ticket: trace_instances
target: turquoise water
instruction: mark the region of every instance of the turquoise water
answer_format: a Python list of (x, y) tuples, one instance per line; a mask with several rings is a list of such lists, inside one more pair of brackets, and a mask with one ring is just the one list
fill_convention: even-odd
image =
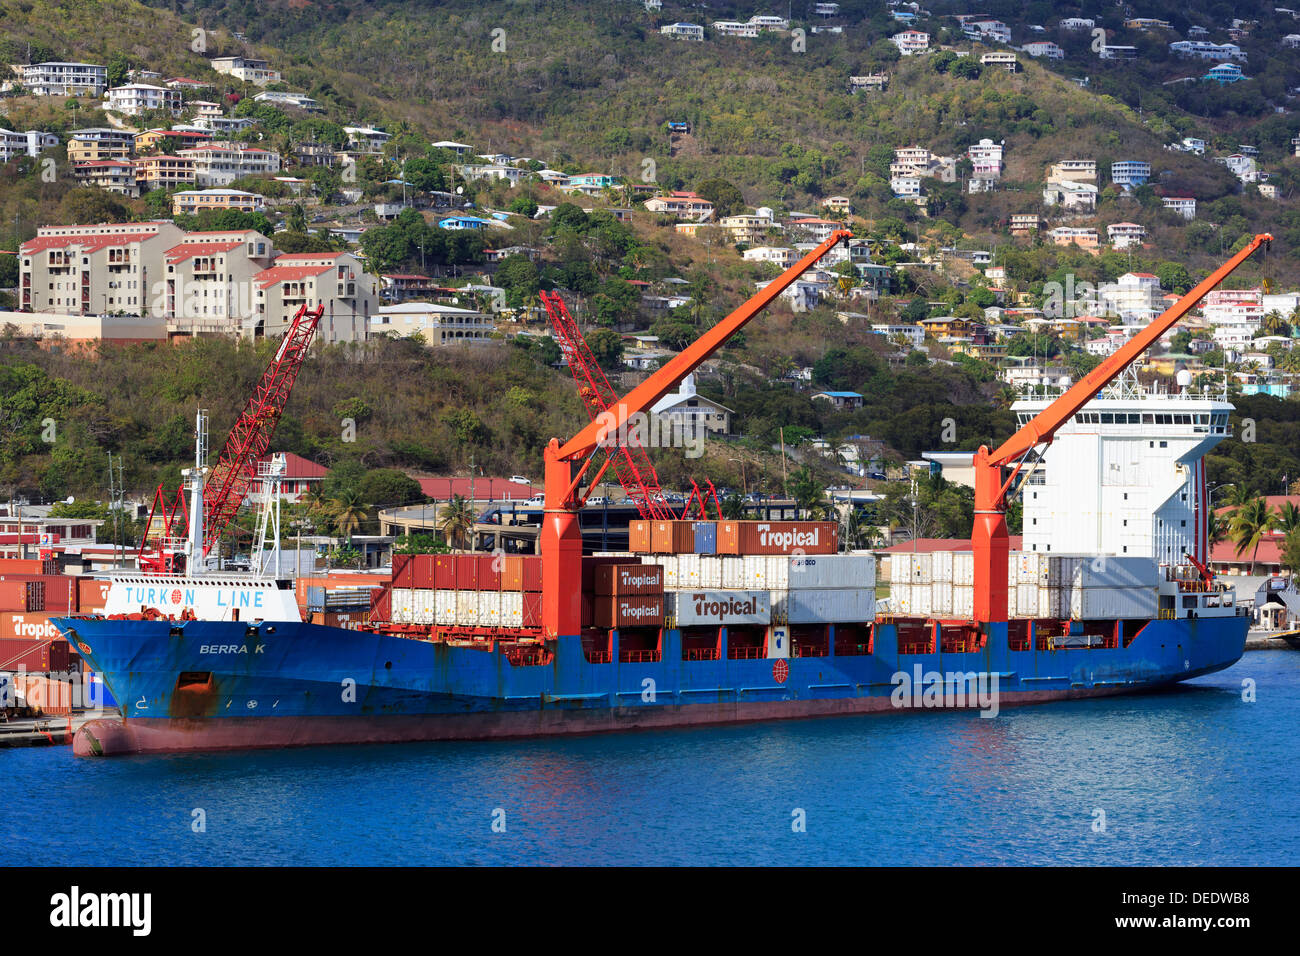
[[(1300, 725), (1300, 652), (1250, 652), (1235, 667), (1162, 694), (1011, 709), (992, 719), (956, 712), (910, 713), (519, 742), (396, 745), (98, 760), (73, 758), (68, 747), (0, 751), (9, 790), (0, 806), (0, 835), (11, 865), (822, 864), (1292, 865), (1300, 856), (1300, 829), (1292, 806), (1300, 781), (1294, 734)], [(1255, 681), (1255, 703), (1241, 699), (1246, 679)], [(207, 829), (193, 832), (199, 809)]]

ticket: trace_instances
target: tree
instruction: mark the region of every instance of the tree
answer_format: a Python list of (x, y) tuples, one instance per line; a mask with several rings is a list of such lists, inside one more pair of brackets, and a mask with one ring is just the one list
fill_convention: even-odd
[(109, 58), (106, 68), (107, 87), (111, 89), (126, 85), (130, 68), (129, 60), (124, 53), (118, 51)]
[(1295, 529), (1288, 533), (1283, 540), (1281, 547), (1282, 566), (1291, 572), (1292, 576), (1300, 575), (1300, 529)]
[(505, 289), (507, 304), (517, 308), (534, 301), (540, 289), (540, 274), (536, 266), (528, 256), (519, 254), (512, 254), (501, 259), (495, 278), (496, 284)]
[(744, 211), (745, 205), (743, 194), (735, 185), (721, 178), (709, 178), (697, 184), (696, 192), (700, 197), (713, 203), (714, 209), (713, 217), (715, 221), (725, 217), (735, 215)]
[[(115, 194), (96, 188), (84, 187), (70, 190), (60, 202), (55, 217), (61, 222), (96, 223), (115, 223), (128, 222), (133, 218), (131, 210)], [(166, 212), (169, 216), (172, 208), (168, 200)]]
[(475, 516), (472, 504), (460, 495), (455, 495), (451, 501), (441, 509), (438, 521), (438, 528), (450, 544), (459, 550), (464, 550), (472, 534)]
[(360, 483), (358, 491), (364, 500), (384, 505), (405, 505), (421, 501), (425, 498), (419, 482), (397, 469), (379, 469), (368, 472)]
[(622, 367), (623, 347), (622, 337), (617, 333), (609, 329), (597, 329), (587, 336), (587, 342), (592, 353), (600, 365), (607, 369), (618, 369)]
[(333, 502), (337, 508), (335, 522), (341, 534), (350, 539), (354, 534), (368, 518), (369, 505), (358, 491), (343, 491)]
[(1230, 523), (1230, 534), (1236, 546), (1236, 554), (1240, 556), (1248, 549), (1252, 549), (1251, 569), (1253, 573), (1256, 569), (1256, 558), (1260, 541), (1273, 527), (1276, 519), (1264, 498), (1258, 497), (1247, 502), (1233, 512)]
[(1160, 282), (1161, 287), (1180, 294), (1184, 293), (1192, 287), (1193, 283), (1187, 270), (1181, 263), (1171, 262), (1164, 262), (1157, 266), (1155, 272)]
[(817, 480), (808, 466), (803, 466), (791, 475), (788, 482), (788, 491), (798, 507), (806, 518), (823, 500), (825, 496), (825, 485)]
[(308, 223), (304, 207), (301, 203), (294, 203), (290, 208), (285, 221), (286, 232), (300, 234), (306, 234), (308, 227)]
[(747, 510), (744, 499), (740, 495), (730, 494), (721, 499), (720, 504), (723, 518), (729, 520), (739, 520), (744, 518)]

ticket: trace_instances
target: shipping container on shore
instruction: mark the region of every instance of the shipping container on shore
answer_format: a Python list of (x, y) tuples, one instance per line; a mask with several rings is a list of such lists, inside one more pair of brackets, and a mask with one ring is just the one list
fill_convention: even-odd
[(78, 580), (78, 605), (81, 613), (95, 613), (100, 611), (104, 608), (111, 585), (111, 581), (83, 577)]
[(59, 571), (57, 561), (53, 559), (34, 559), (0, 558), (0, 575), (12, 574), (41, 576), (48, 575), (57, 575)]
[(630, 595), (628, 596), (596, 596), (592, 602), (593, 608), (592, 621), (598, 628), (662, 627), (664, 618), (664, 595)]
[(772, 618), (771, 597), (767, 590), (743, 591), (681, 590), (667, 595), (668, 614), (678, 627), (713, 626), (752, 624), (769, 625)]
[(25, 670), (29, 672), (42, 673), (55, 671), (64, 672), (70, 670), (72, 657), (70, 645), (63, 639), (0, 638), (0, 670), (5, 671)]
[(838, 551), (838, 522), (814, 521), (721, 521), (717, 527), (717, 550), (719, 554), (745, 555), (802, 554), (830, 554)]
[(652, 540), (651, 527), (652, 521), (638, 519), (629, 522), (629, 551), (634, 553), (647, 554), (652, 552)]
[(50, 620), (51, 615), (47, 612), (26, 613), (10, 612), (0, 612), (0, 638), (34, 639), (49, 640), (59, 639), (61, 635), (58, 629)]

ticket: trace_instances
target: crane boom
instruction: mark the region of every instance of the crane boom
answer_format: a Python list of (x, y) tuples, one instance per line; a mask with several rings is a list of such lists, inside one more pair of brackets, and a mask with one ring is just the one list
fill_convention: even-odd
[(1017, 431), (993, 453), (984, 445), (974, 455), (975, 494), (972, 545), (974, 560), (974, 619), (980, 623), (1007, 620), (1008, 553), (1009, 549), (1006, 523), (1007, 493), (1019, 470), (1018, 463), (1005, 480), (1002, 469), (1040, 445), (1051, 441), (1057, 430), (1094, 396), (1157, 341), (1216, 286), (1273, 237), (1268, 234), (1260, 234), (1097, 367)]
[(294, 316), (292, 323), (232, 428), (221, 450), (218, 461), (204, 483), (204, 531), (203, 554), (209, 553), (239, 509), (253, 479), (256, 462), (266, 454), (324, 310), (323, 303), (310, 313), (305, 302)]
[[(789, 286), (839, 243), (853, 237), (849, 230), (836, 230), (832, 235), (641, 383), (597, 420), (589, 424), (563, 445), (553, 437), (544, 451), (545, 514), (540, 535), (543, 573), (543, 629), (547, 637), (579, 633), (581, 626), (581, 571), (582, 545), (576, 512), (580, 502), (578, 487), (594, 454), (611, 435), (621, 434), (630, 416), (647, 410), (717, 350), (731, 336), (775, 300)], [(577, 461), (588, 458), (587, 463), (574, 470)]]

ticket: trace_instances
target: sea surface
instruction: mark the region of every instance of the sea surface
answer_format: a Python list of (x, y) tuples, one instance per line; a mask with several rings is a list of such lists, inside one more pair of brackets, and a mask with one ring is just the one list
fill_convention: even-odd
[(74, 758), (67, 746), (0, 751), (7, 787), (0, 805), (0, 842), (14, 865), (495, 865), (512, 864), (1221, 865), (1294, 864), (1300, 857), (1300, 828), (1293, 801), (1300, 788), (1300, 652), (1251, 651), (1236, 666), (1165, 693), (1009, 709), (992, 719), (959, 712), (907, 713), (517, 742), (407, 744), (105, 759)]

